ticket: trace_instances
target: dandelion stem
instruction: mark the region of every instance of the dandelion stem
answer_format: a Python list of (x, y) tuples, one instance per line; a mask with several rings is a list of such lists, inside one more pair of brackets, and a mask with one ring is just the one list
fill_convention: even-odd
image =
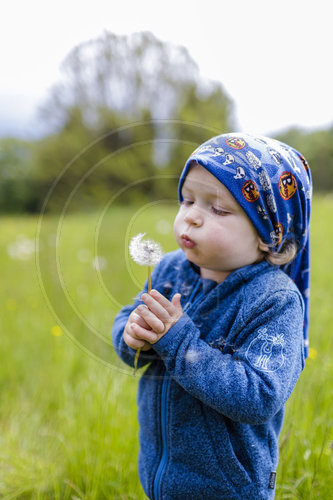
[[(151, 268), (158, 264), (161, 259), (163, 255), (163, 251), (159, 244), (151, 240), (141, 240), (146, 233), (140, 233), (132, 238), (129, 246), (129, 250), (130, 254), (134, 261), (140, 265), (145, 265), (148, 269), (148, 294), (151, 290)], [(134, 371), (133, 375), (135, 376), (137, 369), (138, 361), (141, 350), (139, 347), (136, 352), (134, 360)]]
[(134, 368), (133, 375), (135, 378), (136, 374), (137, 368), (139, 356), (141, 351), (141, 348), (138, 348), (135, 355), (134, 362)]
[(151, 268), (152, 267), (148, 266), (148, 294), (151, 290)]
[[(134, 367), (133, 376), (137, 375), (136, 374), (138, 362), (139, 356), (140, 356), (141, 348), (138, 348), (135, 355), (134, 362)], [(147, 266), (148, 272), (148, 294), (151, 290), (151, 266)]]

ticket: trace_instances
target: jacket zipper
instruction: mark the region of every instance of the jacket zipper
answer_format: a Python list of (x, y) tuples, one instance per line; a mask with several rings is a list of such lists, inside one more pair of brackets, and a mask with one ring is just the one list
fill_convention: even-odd
[(163, 378), (161, 394), (161, 424), (162, 446), (162, 454), (158, 468), (156, 472), (154, 483), (154, 500), (160, 499), (160, 486), (162, 474), (164, 470), (167, 460), (167, 404), (166, 406), (169, 383), (169, 377), (166, 371)]
[(194, 300), (198, 290), (200, 286), (200, 280), (199, 278), (195, 286), (194, 287), (190, 297), (188, 301), (185, 305), (183, 309), (184, 312), (187, 312), (191, 307), (193, 305), (192, 302)]
[[(153, 500), (159, 500), (161, 497), (160, 493), (161, 485), (161, 480), (164, 469), (166, 465), (168, 455), (167, 442), (167, 401), (168, 391), (170, 380), (169, 376), (167, 372), (164, 373), (161, 392), (161, 409), (160, 413), (161, 423), (162, 449), (162, 453), (160, 461), (155, 476), (153, 486)], [(199, 278), (194, 288), (188, 301), (183, 309), (184, 312), (189, 310), (189, 308), (193, 305), (192, 302), (195, 297), (200, 285), (200, 280)]]

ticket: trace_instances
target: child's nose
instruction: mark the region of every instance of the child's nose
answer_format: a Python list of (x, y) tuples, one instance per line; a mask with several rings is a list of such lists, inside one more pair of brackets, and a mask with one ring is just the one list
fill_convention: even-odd
[(192, 205), (187, 211), (184, 218), (185, 222), (198, 226), (202, 224), (203, 217), (201, 213), (199, 208), (194, 205)]

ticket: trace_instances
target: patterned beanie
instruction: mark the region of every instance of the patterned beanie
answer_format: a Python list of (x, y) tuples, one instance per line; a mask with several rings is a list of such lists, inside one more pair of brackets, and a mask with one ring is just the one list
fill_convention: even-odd
[(180, 178), (178, 191), (179, 201), (183, 200), (181, 192), (183, 184), (192, 162), (196, 162), (205, 168), (221, 182), (231, 193), (248, 216), (262, 240), (272, 248), (274, 252), (279, 252), (286, 241), (292, 240), (297, 243), (297, 255), (293, 261), (280, 267), (293, 279), (301, 293), (305, 304), (304, 331), (304, 347), (305, 357), (308, 357), (308, 337), (310, 282), (310, 251), (309, 230), (312, 190), (311, 174), (307, 161), (297, 150), (279, 141), (270, 138), (241, 133), (228, 133), (211, 138), (196, 149), (187, 160)]

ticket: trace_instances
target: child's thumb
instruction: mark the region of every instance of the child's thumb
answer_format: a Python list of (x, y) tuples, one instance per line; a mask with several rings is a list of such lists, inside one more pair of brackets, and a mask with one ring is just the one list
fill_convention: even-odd
[(176, 307), (180, 305), (181, 299), (181, 295), (180, 293), (176, 293), (172, 298), (172, 304)]

